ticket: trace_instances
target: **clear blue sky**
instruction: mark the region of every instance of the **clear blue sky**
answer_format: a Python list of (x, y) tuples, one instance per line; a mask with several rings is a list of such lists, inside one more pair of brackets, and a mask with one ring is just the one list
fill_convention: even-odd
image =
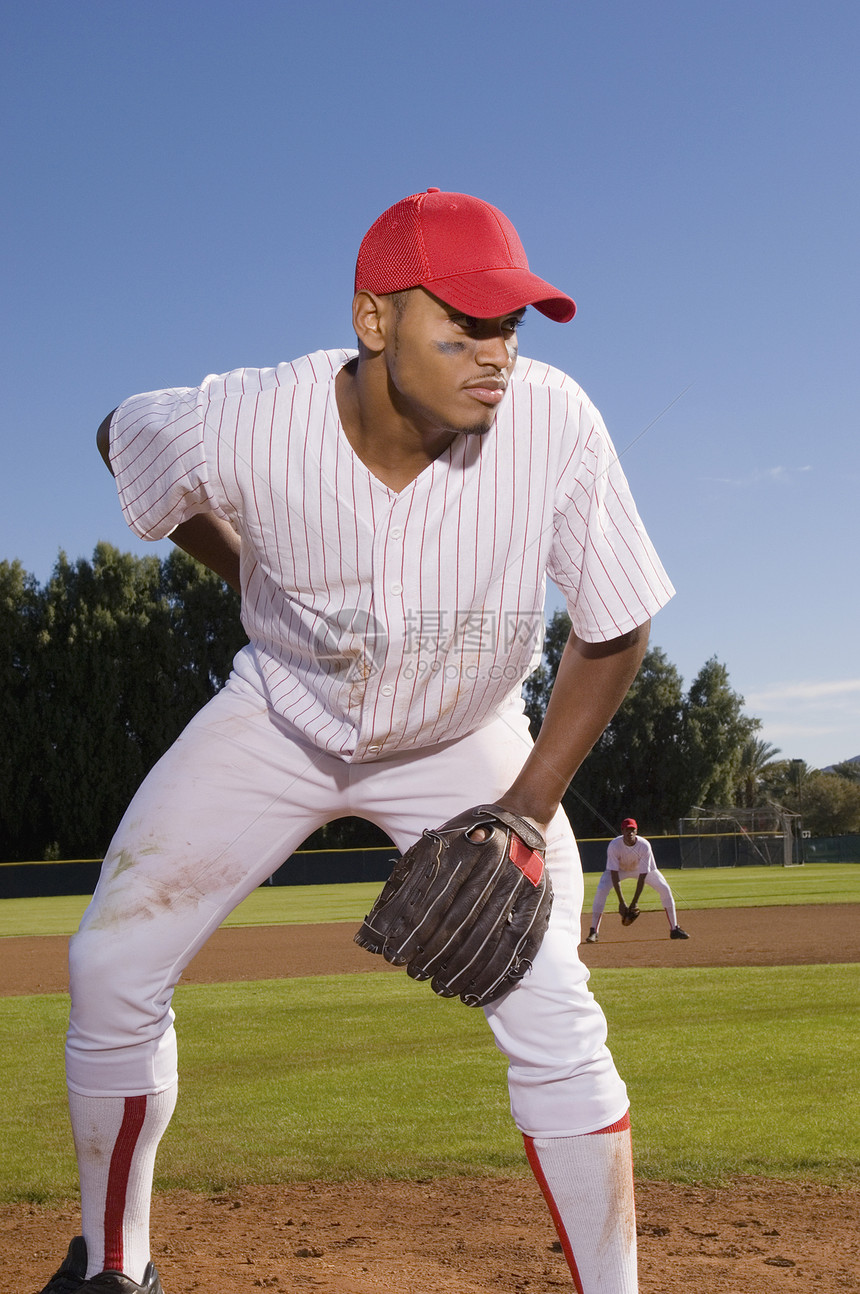
[(17, 559), (43, 582), (60, 551), (87, 558), (100, 538), (139, 553), (93, 445), (96, 424), (125, 396), (244, 365), (263, 365), (351, 340), (349, 308), (355, 250), (367, 226), (391, 202), (430, 185), (475, 193), (500, 206), (518, 226), (534, 269), (575, 296), (578, 317), (563, 327), (530, 315), (520, 348), (572, 373), (604, 412), (650, 532), (679, 592), (655, 620), (653, 636), (688, 683), (712, 654), (720, 658), (769, 742), (815, 766), (860, 754), (860, 617), (856, 587), (860, 438), (858, 434), (858, 159), (860, 7), (842, 0), (698, 0), (580, 0), (292, 3), (287, 0), (86, 0), (33, 0), (5, 8), (2, 93), (5, 266), (3, 471), (0, 475), (0, 558)]

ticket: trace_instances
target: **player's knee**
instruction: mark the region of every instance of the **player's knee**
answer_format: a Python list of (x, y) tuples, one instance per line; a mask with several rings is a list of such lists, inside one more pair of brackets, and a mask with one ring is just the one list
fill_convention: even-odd
[(69, 973), (70, 991), (73, 996), (94, 986), (104, 993), (109, 993), (124, 960), (122, 950), (115, 940), (107, 938), (104, 932), (89, 927), (73, 936), (69, 948)]
[(139, 948), (131, 947), (97, 929), (88, 928), (74, 936), (70, 943), (69, 962), (69, 983), (73, 1020), (92, 1037), (98, 1036), (115, 1041), (119, 1036), (155, 1037), (169, 1024), (171, 989), (163, 986)]

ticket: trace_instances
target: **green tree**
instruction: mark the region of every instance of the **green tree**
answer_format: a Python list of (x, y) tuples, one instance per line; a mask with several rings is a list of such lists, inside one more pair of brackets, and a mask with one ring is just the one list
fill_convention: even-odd
[(812, 768), (799, 758), (775, 762), (766, 769), (763, 778), (768, 798), (802, 817), (802, 828), (811, 831), (813, 835), (826, 836), (860, 832), (860, 779), (833, 771), (823, 771)]
[[(10, 569), (5, 571), (7, 602), (25, 610), (33, 603), (37, 630), (29, 638), (25, 686), (10, 691), (7, 751), (10, 768), (4, 769), (4, 797), (28, 776), (31, 794), (20, 797), (26, 825), (13, 823), (4, 843), (7, 857), (35, 856), (96, 857), (104, 850), (136, 786), (190, 718), (226, 680), (233, 654), (246, 641), (239, 620), (239, 598), (208, 570), (177, 549), (162, 562), (156, 556), (140, 558), (99, 543), (91, 560), (70, 561), (62, 552), (46, 586), (38, 595), (33, 583)], [(4, 637), (8, 658), (15, 658), (14, 638)], [(14, 667), (23, 678), (24, 665)]]
[(158, 724), (156, 713), (159, 697), (159, 647), (152, 621), (157, 618), (160, 565), (157, 557), (136, 558), (100, 543), (91, 562), (82, 558), (72, 563), (62, 552), (46, 587), (46, 637), (37, 685), (45, 710), (46, 768), (49, 790), (49, 843), (59, 856), (96, 856), (104, 849), (118, 819), (118, 810), (147, 770), (147, 718)]
[(362, 818), (351, 816), (338, 819), (322, 826), (307, 839), (301, 847), (307, 849), (331, 850), (357, 848), (369, 848), (389, 846), (394, 848), (388, 835), (374, 823)]
[(767, 801), (763, 780), (767, 771), (773, 764), (780, 750), (761, 738), (751, 737), (744, 744), (741, 752), (733, 803), (746, 808), (752, 808)]
[(582, 834), (602, 834), (605, 829), (618, 830), (622, 817), (632, 814), (652, 831), (671, 829), (686, 806), (683, 771), (685, 758), (682, 678), (660, 648), (650, 647), (646, 653), (638, 673), (618, 711), (577, 774), (565, 798), (565, 809)]
[[(760, 723), (742, 713), (743, 698), (731, 689), (726, 668), (714, 658), (704, 664), (685, 697), (681, 676), (662, 650), (652, 646), (646, 653), (637, 676), (618, 711), (580, 769), (564, 799), (565, 807), (580, 836), (617, 830), (621, 818), (632, 813), (647, 831), (674, 830), (679, 817), (686, 815), (694, 804), (732, 804), (745, 747)], [(548, 623), (543, 664), (524, 684), (524, 695), (533, 733), (539, 731), (571, 624), (566, 614), (558, 611)]]
[(795, 811), (801, 812), (803, 828), (810, 831), (814, 836), (832, 836), (860, 832), (860, 781), (844, 777), (836, 773), (816, 772), (805, 782), (801, 806)]
[(41, 726), (44, 717), (35, 684), (43, 635), (44, 600), (35, 578), (24, 570), (20, 562), (1, 561), (0, 566), (0, 727), (3, 737), (0, 749), (0, 858), (9, 859), (42, 856), (41, 824), (46, 812), (44, 769), (41, 740)]
[(854, 759), (840, 762), (833, 766), (832, 771), (837, 775), (845, 778), (851, 781), (860, 782), (860, 760)]
[(537, 735), (544, 717), (563, 652), (571, 630), (571, 622), (567, 613), (561, 609), (553, 614), (546, 627), (542, 660), (540, 665), (526, 680), (523, 686), (523, 697), (533, 736)]
[(685, 704), (685, 765), (686, 789), (690, 804), (717, 807), (732, 804), (745, 744), (760, 726), (760, 721), (742, 714), (743, 698), (730, 687), (727, 668), (714, 657), (705, 663), (690, 687)]
[(765, 801), (775, 803), (793, 812), (802, 812), (803, 800), (806, 788), (818, 770), (812, 768), (800, 759), (785, 759), (772, 761), (762, 772), (761, 781), (762, 791)]

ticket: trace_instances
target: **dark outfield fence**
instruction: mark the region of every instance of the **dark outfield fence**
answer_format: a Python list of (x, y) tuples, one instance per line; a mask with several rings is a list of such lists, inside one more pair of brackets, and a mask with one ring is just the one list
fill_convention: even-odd
[[(277, 886), (369, 882), (383, 882), (388, 878), (397, 850), (392, 846), (365, 849), (299, 850), (275, 872), (270, 883)], [(67, 895), (90, 895), (97, 884), (101, 859), (59, 861), (0, 863), (0, 898), (10, 898)], [(579, 841), (584, 871), (602, 871), (606, 861), (607, 838)], [(654, 841), (659, 864), (669, 867), (678, 865), (678, 838), (670, 837)]]
[[(269, 883), (276, 886), (370, 882), (382, 883), (388, 878), (397, 850), (393, 845), (366, 849), (314, 850), (299, 850), (274, 873)], [(57, 861), (0, 863), (0, 898), (12, 898), (92, 894), (98, 879), (101, 859)], [(602, 871), (605, 866), (608, 839), (580, 840), (579, 844), (584, 871)], [(671, 837), (654, 842), (659, 864), (667, 867), (678, 866), (678, 838)]]
[(860, 834), (844, 835), (845, 836), (809, 838), (803, 841), (806, 862), (849, 863), (860, 863)]
[[(275, 885), (305, 885), (385, 881), (390, 873), (393, 859), (397, 852), (393, 845), (388, 847), (326, 851), (298, 851), (275, 872), (269, 883)], [(0, 898), (32, 897), (54, 895), (91, 895), (98, 880), (101, 860), (72, 860), (68, 861), (0, 863)]]
[[(277, 886), (369, 882), (384, 882), (388, 877), (396, 851), (393, 845), (388, 847), (323, 851), (298, 851), (278, 869), (269, 883)], [(0, 899), (66, 895), (90, 895), (97, 884), (101, 859), (56, 861), (0, 863)], [(860, 834), (847, 836), (807, 839), (803, 842), (806, 863), (860, 863)], [(680, 836), (650, 836), (658, 868), (681, 867)], [(599, 872), (605, 868), (608, 838), (593, 838), (578, 841), (584, 872)]]

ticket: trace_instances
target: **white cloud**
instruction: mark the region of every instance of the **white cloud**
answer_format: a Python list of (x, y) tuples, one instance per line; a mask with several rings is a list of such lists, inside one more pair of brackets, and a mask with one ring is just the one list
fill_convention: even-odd
[(795, 476), (813, 471), (811, 464), (793, 468), (780, 465), (771, 467), (756, 469), (746, 476), (738, 478), (708, 478), (716, 483), (729, 485), (742, 488), (750, 488), (763, 483), (772, 483), (786, 486)]
[(838, 680), (805, 680), (775, 684), (755, 692), (745, 693), (745, 712), (761, 720), (760, 737), (779, 747), (784, 758), (801, 757), (812, 767), (822, 767), (856, 756), (860, 751), (860, 677)]
[(811, 738), (828, 738), (842, 736), (841, 731), (838, 725), (817, 725), (775, 721), (766, 723), (767, 739), (773, 742), (804, 742)]
[(778, 685), (753, 693), (745, 694), (746, 708), (771, 710), (781, 708), (788, 703), (836, 703), (840, 701), (849, 702), (860, 693), (860, 679), (849, 679), (838, 681), (805, 681)]

